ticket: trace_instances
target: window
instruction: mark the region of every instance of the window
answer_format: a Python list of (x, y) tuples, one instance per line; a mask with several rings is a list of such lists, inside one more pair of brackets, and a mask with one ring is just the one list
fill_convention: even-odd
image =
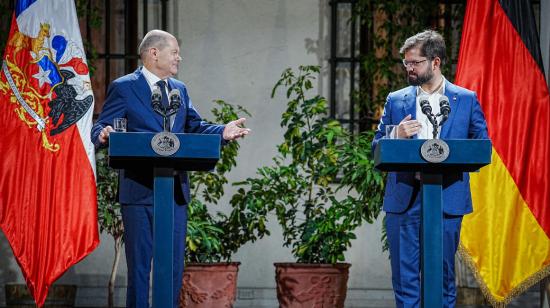
[(331, 11), (330, 73), (330, 81), (329, 85), (330, 91), (329, 97), (330, 109), (329, 116), (341, 122), (343, 126), (354, 132), (359, 131), (358, 123), (359, 117), (355, 103), (355, 98), (359, 83), (360, 29), (360, 22), (356, 19), (352, 18), (352, 14), (357, 1), (351, 0), (336, 0), (330, 1)]
[[(94, 114), (98, 115), (102, 110), (107, 89), (112, 80), (134, 71), (139, 65), (138, 45), (142, 37), (150, 30), (156, 28), (167, 29), (167, 22), (168, 0), (143, 0), (139, 1), (129, 0), (84, 0), (87, 5), (87, 16), (81, 19), (86, 26), (81, 30), (83, 39), (94, 48), (87, 47), (87, 51), (96, 54), (96, 59), (92, 58), (95, 69), (92, 76), (92, 83), (95, 99), (95, 107)], [(99, 27), (93, 27), (90, 13), (99, 15), (100, 21)]]

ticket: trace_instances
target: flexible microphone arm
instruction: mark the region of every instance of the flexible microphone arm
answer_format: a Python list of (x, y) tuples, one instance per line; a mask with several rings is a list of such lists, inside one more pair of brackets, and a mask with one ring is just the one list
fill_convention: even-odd
[(433, 130), (432, 135), (433, 133), (433, 138), (436, 139), (438, 131), (438, 127), (439, 127), (436, 116), (433, 115), (431, 106), (427, 98), (428, 97), (422, 97), (420, 98), (420, 102), (421, 112), (425, 114), (432, 125), (433, 126)]
[(155, 85), (153, 88), (152, 92), (151, 99), (152, 108), (155, 112), (163, 117), (163, 131), (165, 132), (169, 132), (171, 131), (169, 118), (171, 116), (168, 113), (170, 107), (166, 108), (167, 107), (162, 106), (162, 94), (161, 90), (159, 86)]

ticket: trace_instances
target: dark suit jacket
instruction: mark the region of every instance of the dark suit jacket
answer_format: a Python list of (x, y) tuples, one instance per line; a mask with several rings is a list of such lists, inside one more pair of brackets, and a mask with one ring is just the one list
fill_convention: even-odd
[[(127, 132), (159, 132), (163, 130), (163, 118), (152, 110), (151, 103), (151, 90), (142, 72), (140, 67), (135, 72), (114, 80), (109, 87), (103, 110), (93, 127), (91, 133), (92, 142), (99, 147), (98, 135), (106, 125), (113, 125), (114, 118), (127, 118)], [(174, 133), (188, 133), (223, 134), (224, 125), (214, 125), (205, 123), (193, 106), (190, 99), (185, 85), (180, 81), (170, 78), (168, 82), (169, 89), (179, 89), (182, 100), (181, 107), (176, 115), (172, 129)], [(140, 170), (126, 169), (121, 171), (119, 181), (119, 202), (123, 204), (153, 204), (153, 170), (146, 168)], [(184, 200), (175, 200), (179, 203), (188, 203), (190, 199), (189, 179), (186, 172), (181, 169), (178, 173), (179, 178), (174, 182), (179, 184), (180, 191), (175, 190), (175, 196), (183, 195)]]
[[(482, 110), (475, 93), (446, 81), (445, 86), (445, 94), (449, 99), (451, 110), (450, 116), (441, 128), (440, 139), (488, 139), (487, 125)], [(387, 179), (383, 208), (385, 212), (399, 213), (404, 212), (413, 203), (420, 186), (413, 173), (407, 172), (390, 172)], [(417, 86), (410, 86), (389, 94), (384, 108), (384, 112), (374, 138), (372, 146), (373, 151), (379, 139), (384, 138), (386, 125), (397, 125), (408, 114), (412, 114), (412, 119), (416, 119), (416, 100)], [(448, 174), (444, 177), (443, 202), (443, 210), (446, 214), (457, 215), (462, 215), (472, 212), (472, 205), (468, 173)]]

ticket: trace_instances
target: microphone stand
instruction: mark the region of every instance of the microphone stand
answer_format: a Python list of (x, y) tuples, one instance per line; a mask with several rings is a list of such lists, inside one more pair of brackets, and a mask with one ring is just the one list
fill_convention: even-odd
[(433, 133), (432, 131), (433, 137), (433, 139), (437, 139), (438, 131), (438, 127), (443, 124), (442, 123), (438, 125), (438, 123), (437, 116), (434, 116), (430, 111), (430, 114), (426, 116), (428, 116), (429, 120), (432, 124), (433, 128)]
[(179, 104), (171, 101), (170, 105), (166, 107), (163, 106), (159, 104), (160, 105), (154, 105), (153, 109), (155, 112), (163, 117), (163, 131), (166, 132), (171, 132), (170, 117), (178, 112)]
[(425, 114), (432, 125), (433, 127), (433, 139), (437, 138), (438, 129), (439, 125), (438, 126), (437, 116), (433, 116), (432, 109), (428, 100), (427, 97), (425, 98), (421, 98), (420, 100), (421, 112)]
[(154, 106), (153, 109), (155, 112), (163, 117), (163, 131), (166, 132), (171, 132), (169, 116), (174, 113), (169, 113), (169, 112), (171, 108), (170, 107), (166, 108), (162, 106), (156, 106), (156, 109)]
[(166, 114), (166, 111), (165, 114), (163, 116), (164, 123), (163, 124), (164, 128), (164, 132), (171, 132), (170, 121), (170, 116)]
[[(447, 111), (445, 112), (441, 112), (436, 115), (433, 115), (431, 108), (428, 101), (424, 100), (425, 101), (421, 101), (422, 111), (427, 117), (433, 127), (433, 139), (437, 139), (437, 137), (439, 129), (445, 122), (448, 118), (450, 111), (450, 106), (446, 105), (442, 107), (441, 111)], [(438, 118), (441, 117), (441, 120), (438, 124)]]

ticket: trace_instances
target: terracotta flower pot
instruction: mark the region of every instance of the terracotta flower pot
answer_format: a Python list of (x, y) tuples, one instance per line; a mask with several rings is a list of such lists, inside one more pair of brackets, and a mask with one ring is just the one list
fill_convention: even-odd
[(180, 308), (186, 307), (215, 308), (227, 307), (228, 308), (232, 307), (236, 297), (238, 268), (240, 264), (239, 262), (232, 262), (230, 263), (215, 263), (211, 264), (197, 263), (186, 264), (183, 277), (183, 283), (182, 290), (180, 294)]
[(347, 291), (347, 283), (349, 275), (349, 268), (351, 264), (345, 263), (341, 263), (333, 265), (329, 264), (312, 264), (290, 263), (275, 263), (276, 271), (277, 295), (280, 308), (322, 308), (326, 307), (335, 308), (343, 308)]

